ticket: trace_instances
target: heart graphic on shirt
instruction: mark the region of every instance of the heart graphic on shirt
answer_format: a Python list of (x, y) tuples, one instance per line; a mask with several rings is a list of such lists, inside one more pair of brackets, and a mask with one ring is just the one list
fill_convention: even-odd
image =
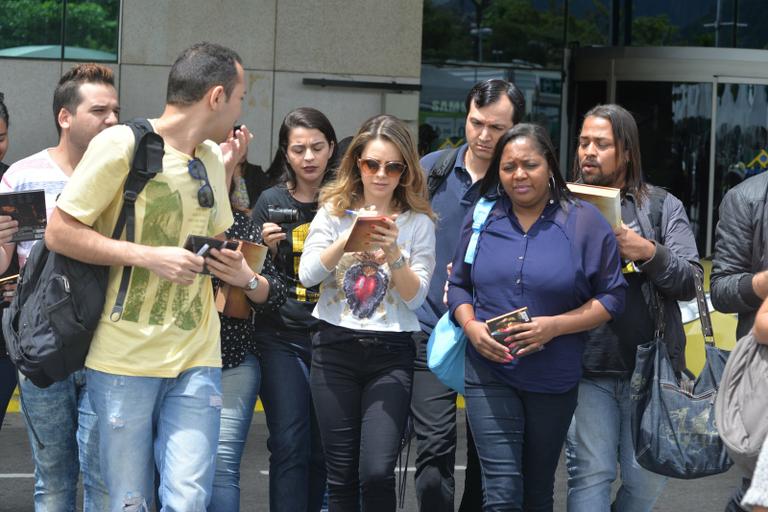
[(354, 294), (358, 301), (362, 302), (373, 295), (377, 282), (375, 276), (369, 276), (361, 275), (356, 280), (353, 288)]
[(347, 302), (354, 315), (360, 318), (370, 318), (385, 296), (389, 281), (388, 277), (376, 262), (367, 259), (349, 267), (343, 277), (343, 288)]

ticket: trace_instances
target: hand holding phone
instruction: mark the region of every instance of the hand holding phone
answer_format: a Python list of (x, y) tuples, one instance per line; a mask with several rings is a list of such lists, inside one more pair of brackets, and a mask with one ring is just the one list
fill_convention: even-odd
[[(196, 235), (189, 235), (185, 241), (184, 248), (195, 253), (197, 255), (205, 258), (209, 256), (210, 250), (215, 248), (219, 250), (224, 249), (237, 250), (239, 246), (239, 242), (230, 240), (221, 240), (216, 238)], [(201, 274), (210, 274), (210, 271), (205, 264), (202, 271)]]

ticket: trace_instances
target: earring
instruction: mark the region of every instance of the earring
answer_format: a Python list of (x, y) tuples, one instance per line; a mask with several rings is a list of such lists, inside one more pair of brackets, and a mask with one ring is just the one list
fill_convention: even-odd
[[(550, 175), (549, 179), (549, 183), (548, 183), (550, 188), (551, 196), (555, 194), (555, 190), (557, 190), (557, 186), (553, 175)], [(549, 204), (553, 204), (555, 202), (553, 198), (551, 197), (549, 201)]]
[(500, 197), (502, 196), (502, 191), (500, 182), (498, 183), (497, 184), (497, 188), (496, 186), (497, 192), (497, 196)]

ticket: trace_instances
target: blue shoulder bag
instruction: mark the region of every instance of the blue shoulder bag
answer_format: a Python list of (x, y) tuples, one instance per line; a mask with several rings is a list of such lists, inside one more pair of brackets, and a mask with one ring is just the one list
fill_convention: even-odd
[[(435, 326), (429, 338), (427, 348), (427, 363), (429, 368), (442, 383), (460, 393), (464, 394), (465, 355), (467, 340), (462, 328), (456, 325), (450, 316), (450, 312), (446, 312), (439, 320)], [(476, 254), (479, 235), (496, 201), (481, 198), (476, 205), (473, 212), (472, 234), (465, 254), (464, 263), (472, 264)]]

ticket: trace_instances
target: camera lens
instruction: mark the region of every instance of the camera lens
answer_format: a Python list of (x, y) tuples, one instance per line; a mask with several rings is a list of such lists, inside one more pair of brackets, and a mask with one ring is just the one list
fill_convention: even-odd
[(268, 205), (268, 221), (277, 224), (298, 222), (299, 218), (299, 211), (295, 208), (285, 208), (273, 205)]

